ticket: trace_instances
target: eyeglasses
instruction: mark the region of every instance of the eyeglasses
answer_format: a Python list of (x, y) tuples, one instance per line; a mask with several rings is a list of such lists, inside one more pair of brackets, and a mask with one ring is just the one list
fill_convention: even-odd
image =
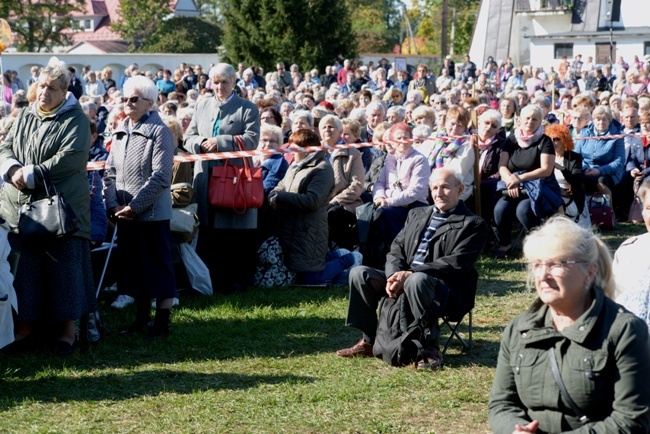
[(564, 261), (553, 261), (549, 262), (539, 261), (534, 261), (529, 264), (531, 268), (534, 275), (538, 277), (544, 276), (547, 272), (553, 276), (561, 277), (565, 276), (568, 271), (569, 266), (575, 264), (584, 263), (584, 262), (572, 260), (568, 260)]
[(138, 96), (135, 96), (131, 97), (122, 97), (121, 99), (122, 103), (126, 103), (129, 102), (133, 104), (135, 104), (141, 99), (146, 101), (150, 101), (152, 100), (142, 97)]

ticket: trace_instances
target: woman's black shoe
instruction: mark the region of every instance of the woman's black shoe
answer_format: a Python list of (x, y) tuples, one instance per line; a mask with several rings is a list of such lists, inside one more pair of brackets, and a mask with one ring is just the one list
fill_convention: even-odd
[(147, 335), (147, 339), (152, 340), (156, 339), (160, 337), (165, 337), (170, 335), (171, 331), (170, 317), (171, 313), (171, 309), (158, 309), (157, 307), (155, 318), (152, 326), (149, 330)]
[(65, 341), (57, 341), (56, 345), (55, 346), (55, 354), (60, 357), (66, 357), (70, 356), (73, 352), (76, 345), (76, 340), (71, 344)]
[(149, 320), (145, 321), (137, 321), (132, 324), (128, 327), (124, 329), (120, 330), (119, 335), (125, 337), (131, 336), (135, 334), (141, 333), (145, 333), (150, 326), (150, 321)]

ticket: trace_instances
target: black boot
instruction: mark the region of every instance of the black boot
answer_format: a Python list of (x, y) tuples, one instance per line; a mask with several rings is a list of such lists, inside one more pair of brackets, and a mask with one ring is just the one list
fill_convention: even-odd
[(130, 336), (136, 333), (142, 333), (146, 331), (151, 321), (150, 313), (151, 307), (151, 300), (147, 298), (138, 297), (136, 300), (136, 318), (135, 322), (125, 329), (119, 331), (120, 336)]
[(169, 336), (171, 332), (170, 321), (171, 309), (163, 309), (157, 308), (155, 318), (153, 324), (148, 333), (147, 338), (152, 340), (160, 337)]

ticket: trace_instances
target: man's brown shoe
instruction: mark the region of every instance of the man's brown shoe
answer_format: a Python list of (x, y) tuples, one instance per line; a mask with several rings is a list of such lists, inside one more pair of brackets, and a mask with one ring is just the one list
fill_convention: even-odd
[(335, 353), (341, 357), (357, 357), (355, 356), (368, 357), (373, 356), (373, 350), (372, 352), (373, 345), (365, 342), (363, 338), (353, 346), (349, 348), (339, 350)]
[(443, 356), (438, 348), (430, 347), (425, 347), (424, 351), (426, 359), (418, 361), (416, 365), (416, 369), (437, 370), (441, 368), (443, 364)]

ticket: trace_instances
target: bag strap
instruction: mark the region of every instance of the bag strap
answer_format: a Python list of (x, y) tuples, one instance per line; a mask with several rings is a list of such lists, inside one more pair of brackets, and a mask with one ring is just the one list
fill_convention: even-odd
[(559, 388), (562, 395), (571, 408), (574, 413), (579, 419), (582, 425), (585, 425), (590, 422), (590, 419), (584, 414), (573, 400), (569, 394), (562, 379), (560, 374), (559, 369), (555, 355), (554, 347), (550, 347), (547, 351), (549, 358), (554, 379)]
[[(49, 199), (54, 195), (57, 195), (58, 193), (54, 185), (51, 181), (48, 170), (43, 168), (39, 165), (34, 165), (34, 171), (39, 171), (43, 180), (44, 185), (46, 194)], [(52, 195), (52, 191), (54, 192)]]

